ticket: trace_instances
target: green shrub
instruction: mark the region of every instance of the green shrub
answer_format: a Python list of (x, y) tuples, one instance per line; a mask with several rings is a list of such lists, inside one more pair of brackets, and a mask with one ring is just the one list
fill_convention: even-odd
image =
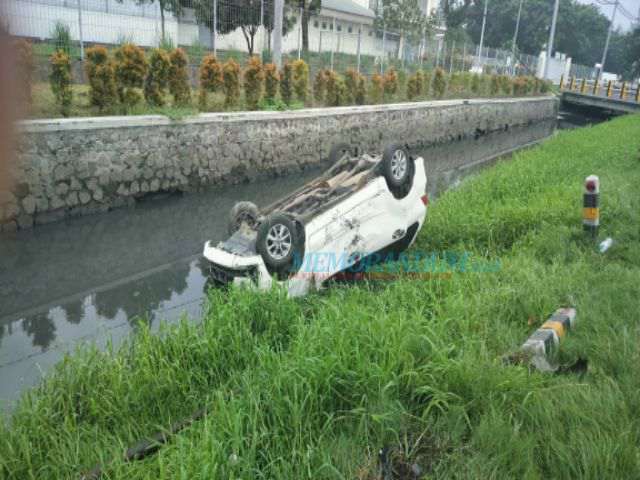
[(169, 90), (173, 98), (174, 105), (181, 106), (185, 106), (191, 104), (191, 91), (189, 75), (187, 68), (189, 63), (189, 60), (184, 50), (180, 48), (172, 50), (170, 57)]
[(374, 73), (371, 78), (371, 85), (370, 94), (372, 103), (377, 104), (382, 103), (384, 94), (384, 79), (379, 73)]
[(383, 85), (384, 95), (385, 99), (390, 100), (397, 94), (399, 84), (398, 79), (398, 75), (396, 71), (393, 67), (387, 69), (384, 75), (384, 80)]
[(347, 88), (343, 79), (340, 75), (333, 71), (327, 71), (326, 100), (327, 106), (332, 106), (334, 107), (344, 105), (348, 99), (348, 95)]
[(31, 43), (23, 39), (15, 41), (14, 45), (16, 56), (16, 71), (18, 83), (17, 87), (18, 101), (23, 105), (30, 105), (32, 102), (32, 80), (34, 68), (33, 51)]
[(290, 105), (292, 101), (293, 97), (293, 67), (290, 62), (286, 62), (283, 66), (283, 68), (280, 74), (280, 92), (282, 100), (286, 105)]
[(132, 107), (141, 100), (141, 95), (138, 90), (143, 87), (146, 74), (148, 70), (148, 64), (143, 50), (139, 47), (131, 43), (125, 43), (118, 48), (115, 52), (115, 73), (117, 89), (120, 101), (124, 106), (128, 108)]
[(540, 93), (548, 93), (551, 89), (551, 87), (552, 85), (550, 81), (542, 80), (541, 79), (540, 88)]
[(354, 69), (351, 68), (346, 71), (344, 79), (346, 97), (344, 100), (344, 104), (350, 104), (363, 105), (366, 101), (366, 78)]
[(443, 98), (445, 94), (447, 85), (446, 78), (446, 74), (442, 68), (436, 68), (434, 73), (433, 84), (433, 88), (434, 96), (439, 99)]
[(144, 88), (144, 97), (148, 104), (152, 106), (162, 106), (165, 104), (164, 97), (168, 86), (171, 63), (169, 55), (167, 52), (161, 49), (153, 49), (150, 56), (148, 74), (145, 81)]
[(407, 97), (410, 101), (416, 99), (420, 94), (420, 87), (421, 81), (417, 73), (410, 76), (408, 80), (407, 87)]
[(69, 56), (71, 56), (71, 49), (72, 43), (70, 31), (69, 26), (65, 23), (61, 21), (57, 21), (54, 26), (53, 30), (50, 34), (50, 38), (51, 38), (55, 47), (56, 51), (61, 51), (65, 53)]
[(69, 116), (72, 99), (72, 89), (71, 62), (68, 54), (61, 50), (58, 50), (50, 57), (51, 69), (49, 77), (50, 86), (60, 110), (61, 114), (65, 117)]
[(489, 91), (492, 96), (494, 96), (498, 95), (501, 89), (501, 85), (499, 76), (497, 75), (491, 75), (490, 78), (490, 84)]
[(313, 90), (315, 100), (320, 103), (324, 103), (326, 94), (326, 88), (328, 71), (324, 69), (319, 69), (315, 76), (314, 81)]
[(237, 104), (240, 94), (240, 66), (233, 58), (229, 58), (225, 63), (223, 67), (223, 85), (225, 96), (225, 105), (227, 108)]
[[(513, 95), (513, 89), (512, 82), (509, 76), (505, 75), (500, 75), (499, 77), (500, 89), (501, 93), (505, 95)], [(523, 91), (526, 91), (526, 80), (524, 80), (523, 85)]]
[(89, 96), (91, 105), (98, 107), (100, 111), (113, 106), (117, 103), (117, 92), (115, 78), (115, 72), (113, 63), (109, 56), (107, 49), (103, 46), (95, 46), (86, 50), (85, 55), (85, 62), (84, 66), (90, 89)]
[(481, 91), (481, 79), (480, 75), (473, 73), (471, 79), (471, 91), (473, 94), (478, 95)]
[(276, 65), (272, 63), (264, 65), (265, 83), (265, 99), (269, 102), (274, 102), (275, 99), (279, 90), (280, 78)]
[(426, 71), (423, 74), (423, 81), (422, 92), (425, 97), (426, 97), (430, 96), (431, 92), (431, 88), (432, 76), (430, 72)]
[(415, 72), (415, 74), (417, 83), (416, 85), (417, 91), (417, 95), (421, 97), (424, 93), (424, 70), (420, 69)]
[(265, 78), (262, 63), (259, 57), (253, 55), (249, 60), (245, 69), (244, 76), (244, 87), (247, 106), (250, 110), (256, 110), (261, 100), (263, 92)]
[(307, 100), (309, 85), (309, 68), (306, 62), (300, 59), (293, 62), (293, 88), (297, 97), (301, 102), (305, 103)]
[(203, 58), (199, 68), (199, 105), (201, 110), (205, 110), (207, 106), (208, 93), (213, 93), (219, 91), (223, 85), (223, 78), (222, 67), (215, 56), (210, 54)]
[(472, 93), (471, 92), (471, 86), (473, 75), (469, 72), (464, 72), (461, 74), (462, 80), (462, 91), (466, 94)]

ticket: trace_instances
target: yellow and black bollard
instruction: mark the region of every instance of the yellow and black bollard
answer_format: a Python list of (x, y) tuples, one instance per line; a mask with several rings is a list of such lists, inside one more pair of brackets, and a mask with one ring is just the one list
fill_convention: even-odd
[(584, 94), (586, 91), (586, 80), (584, 77), (581, 82), (580, 91), (580, 93)]
[(564, 86), (564, 75), (561, 75), (559, 86), (559, 89), (562, 90), (563, 90)]
[(636, 93), (635, 98), (636, 103), (640, 103), (640, 84), (639, 84), (636, 89)]
[(625, 100), (626, 98), (626, 82), (623, 82), (622, 85), (620, 93), (620, 99)]
[(612, 95), (612, 81), (610, 80), (608, 81), (607, 92), (607, 97), (611, 97)]
[(570, 91), (574, 91), (575, 87), (575, 77), (571, 77), (570, 83), (569, 85), (569, 89)]
[(590, 233), (591, 237), (595, 239), (598, 233), (599, 221), (599, 178), (595, 175), (590, 175), (585, 180), (585, 188), (583, 196), (583, 227), (586, 232)]
[(553, 356), (559, 344), (569, 330), (575, 328), (576, 318), (576, 310), (573, 308), (560, 308), (538, 329), (531, 335), (521, 347), (521, 351), (526, 355), (533, 366), (541, 371), (556, 371), (558, 367), (554, 363)]
[(593, 90), (592, 94), (594, 95), (598, 95), (599, 91), (599, 81), (597, 77), (594, 82)]

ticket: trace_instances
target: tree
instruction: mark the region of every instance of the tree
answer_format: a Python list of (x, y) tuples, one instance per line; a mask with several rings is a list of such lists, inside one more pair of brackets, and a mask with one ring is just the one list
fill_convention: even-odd
[(400, 35), (400, 40), (398, 46), (398, 57), (403, 56), (404, 44), (407, 38), (414, 41), (419, 41), (424, 35), (429, 35), (433, 27), (434, 19), (425, 15), (422, 11), (419, 6), (418, 0), (382, 0), (376, 4), (376, 28), (398, 32)]
[(319, 13), (321, 6), (321, 0), (287, 0), (287, 4), (291, 7), (296, 10), (296, 14), (301, 14), (302, 43), (302, 50), (307, 53), (309, 49), (309, 25), (311, 16)]
[[(136, 0), (136, 5), (153, 4), (157, 1), (159, 5), (160, 14), (161, 18), (161, 40), (163, 44), (166, 40), (165, 27), (165, 13), (172, 13), (178, 16), (182, 15), (183, 8), (182, 4), (180, 0)], [(119, 3), (123, 3), (125, 0), (117, 0)]]

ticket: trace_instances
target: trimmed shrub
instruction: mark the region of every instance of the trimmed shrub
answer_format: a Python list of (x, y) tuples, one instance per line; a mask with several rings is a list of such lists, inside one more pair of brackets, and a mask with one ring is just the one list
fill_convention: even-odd
[(144, 90), (144, 97), (148, 104), (152, 106), (162, 106), (165, 104), (164, 97), (168, 86), (171, 63), (169, 55), (167, 52), (161, 49), (154, 49), (151, 54), (149, 62), (149, 71), (145, 81)]
[(364, 105), (366, 102), (366, 93), (367, 89), (366, 78), (364, 75), (359, 74), (358, 78), (358, 82), (356, 91), (355, 102), (358, 105)]
[(225, 63), (223, 67), (223, 85), (225, 96), (225, 106), (229, 107), (237, 105), (240, 94), (240, 67), (236, 61), (232, 58), (229, 58)]
[(187, 55), (182, 48), (173, 49), (170, 56), (169, 90), (173, 98), (173, 104), (180, 106), (190, 105), (191, 101), (191, 91), (189, 75), (187, 68), (189, 60)]
[(390, 99), (397, 94), (398, 90), (399, 83), (398, 79), (398, 75), (395, 69), (392, 67), (385, 72), (383, 85), (384, 95), (385, 99)]
[(314, 97), (316, 101), (322, 103), (325, 101), (326, 91), (327, 78), (328, 72), (324, 69), (320, 69), (316, 74), (314, 81), (313, 89), (314, 93)]
[(61, 50), (58, 50), (50, 57), (51, 69), (49, 77), (50, 86), (60, 110), (61, 114), (65, 117), (69, 116), (73, 93), (72, 92), (71, 62), (68, 54)]
[(471, 92), (476, 95), (480, 93), (481, 89), (481, 79), (480, 75), (476, 74), (472, 74), (471, 81)]
[(286, 62), (283, 66), (283, 68), (280, 74), (280, 92), (282, 100), (286, 105), (290, 105), (293, 97), (293, 67), (290, 62)]
[(138, 89), (142, 88), (144, 84), (144, 80), (148, 70), (148, 64), (143, 50), (139, 47), (131, 43), (124, 43), (115, 52), (115, 73), (118, 96), (121, 103), (126, 107), (132, 107), (141, 100), (141, 95)]
[(384, 80), (382, 76), (378, 73), (374, 73), (371, 78), (371, 85), (370, 94), (372, 103), (376, 104), (380, 104), (383, 100), (384, 90)]
[(13, 44), (16, 52), (16, 70), (18, 82), (17, 88), (19, 97), (18, 99), (21, 104), (30, 105), (32, 101), (32, 80), (34, 68), (33, 51), (31, 43), (25, 40), (18, 40)]
[(409, 77), (407, 85), (407, 97), (410, 101), (416, 99), (420, 94), (420, 84), (421, 82), (419, 76), (416, 74), (414, 74)]
[(344, 80), (346, 91), (345, 104), (355, 104), (359, 82), (359, 74), (354, 68), (349, 68), (345, 73)]
[(85, 71), (90, 88), (89, 96), (91, 105), (96, 106), (101, 112), (106, 107), (115, 105), (117, 101), (117, 96), (114, 65), (109, 56), (107, 49), (101, 45), (86, 49), (85, 56)]
[[(512, 95), (513, 93), (513, 88), (511, 78), (506, 75), (500, 75), (499, 77), (500, 89), (501, 93), (505, 95)], [(526, 90), (526, 79), (523, 84), (524, 90)]]
[(421, 97), (424, 93), (424, 72), (421, 68), (415, 72), (416, 81), (417, 81), (416, 87), (417, 89), (417, 95)]
[(264, 65), (265, 87), (265, 99), (273, 104), (277, 95), (279, 89), (280, 77), (276, 65), (271, 63)]
[(501, 88), (500, 79), (498, 75), (491, 75), (490, 78), (490, 83), (489, 90), (490, 94), (494, 96), (499, 94)]
[(244, 86), (246, 101), (249, 110), (256, 110), (262, 97), (265, 77), (261, 60), (257, 56), (253, 56), (249, 60), (245, 69), (244, 76)]
[(304, 103), (307, 101), (309, 85), (309, 68), (306, 62), (300, 59), (293, 62), (293, 88), (298, 99)]
[(199, 68), (199, 81), (200, 85), (199, 92), (199, 105), (201, 110), (205, 110), (207, 106), (208, 93), (213, 93), (221, 90), (223, 83), (223, 76), (222, 67), (215, 56), (210, 54), (203, 58)]
[(463, 72), (461, 75), (462, 79), (462, 91), (466, 94), (470, 93), (471, 91), (471, 85), (473, 76), (471, 73), (467, 72)]
[(423, 73), (423, 84), (422, 89), (423, 95), (427, 97), (431, 95), (431, 88), (432, 76), (430, 72), (427, 71)]
[(343, 79), (340, 75), (333, 71), (327, 71), (326, 100), (326, 104), (329, 106), (340, 106), (345, 104), (348, 99), (348, 95), (347, 88)]
[(446, 74), (442, 68), (436, 68), (434, 73), (433, 84), (433, 88), (434, 96), (439, 99), (443, 98), (446, 91)]

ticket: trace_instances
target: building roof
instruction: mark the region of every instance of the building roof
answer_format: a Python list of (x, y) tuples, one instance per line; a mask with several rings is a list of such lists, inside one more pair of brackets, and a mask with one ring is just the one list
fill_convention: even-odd
[(369, 18), (375, 18), (375, 15), (373, 11), (358, 4), (352, 0), (321, 0), (322, 8), (325, 8), (331, 10)]

